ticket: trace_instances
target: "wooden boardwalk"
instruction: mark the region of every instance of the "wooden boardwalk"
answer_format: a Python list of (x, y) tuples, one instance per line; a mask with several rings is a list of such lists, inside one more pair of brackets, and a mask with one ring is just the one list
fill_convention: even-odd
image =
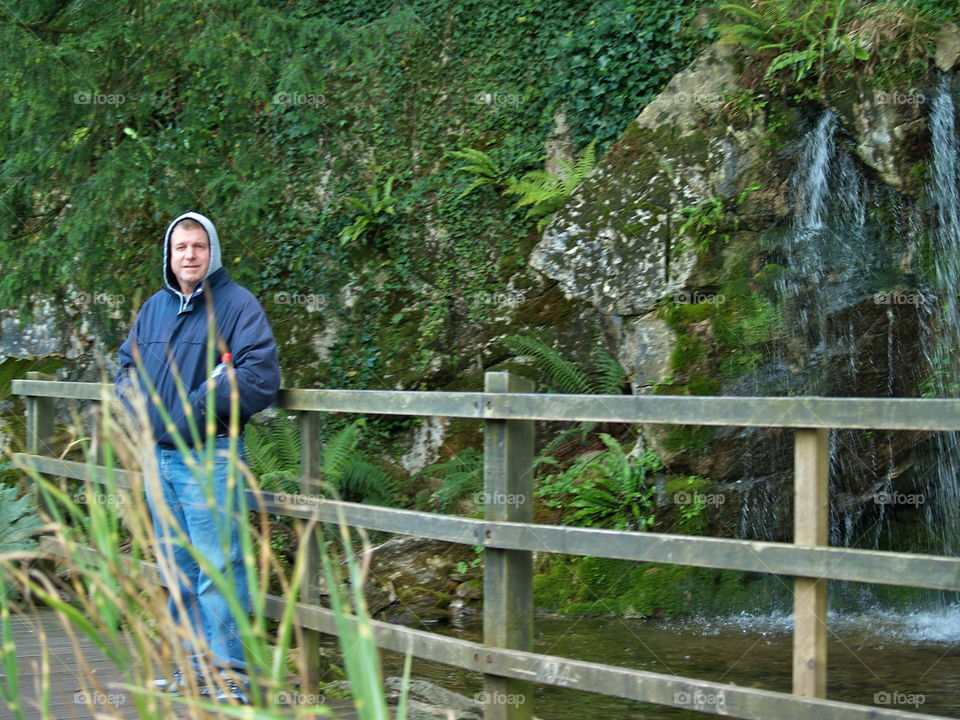
[[(213, 718), (227, 718), (223, 714), (206, 712), (174, 703), (140, 715), (131, 693), (121, 686), (126, 682), (120, 671), (89, 638), (78, 633), (75, 642), (66, 634), (56, 613), (48, 609), (42, 609), (24, 616), (12, 617), (13, 638), (19, 670), (19, 703), (26, 720), (43, 720), (44, 716), (40, 709), (41, 686), (45, 675), (50, 689), (49, 718), (59, 720), (88, 720), (106, 718)], [(337, 718), (349, 719), (356, 717), (351, 701), (336, 700), (327, 705)], [(0, 720), (12, 719), (17, 717), (5, 703), (0, 702)], [(43, 668), (42, 638), (45, 638), (47, 669)], [(6, 686), (8, 679), (0, 663), (0, 681)], [(78, 648), (88, 668), (82, 668), (77, 658)], [(328, 713), (299, 717), (329, 717)]]

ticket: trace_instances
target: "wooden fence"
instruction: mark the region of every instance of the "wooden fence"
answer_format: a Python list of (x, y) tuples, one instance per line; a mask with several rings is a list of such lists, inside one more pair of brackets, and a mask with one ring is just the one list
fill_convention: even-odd
[[(379, 647), (485, 674), (485, 720), (530, 720), (534, 703), (504, 701), (531, 696), (531, 683), (546, 684), (719, 715), (758, 720), (853, 720), (937, 717), (895, 709), (826, 700), (828, 579), (960, 591), (960, 558), (828, 547), (828, 428), (936, 431), (960, 431), (960, 401), (910, 399), (605, 396), (534, 394), (531, 382), (507, 373), (487, 373), (484, 392), (423, 392), (290, 389), (281, 392), (279, 407), (299, 414), (302, 445), (301, 495), (266, 495), (269, 513), (336, 523), (340, 517), (355, 527), (484, 547), (483, 643), (471, 642), (374, 620), (374, 633)], [(532, 524), (533, 478), (533, 429), (535, 420), (742, 426), (794, 429), (795, 440), (794, 544)], [(775, 574), (794, 577), (793, 694), (784, 693), (533, 653), (532, 552), (546, 552)], [(314, 494), (319, 454), (316, 424), (320, 411), (471, 418), (484, 422), (484, 520), (326, 500)], [(91, 471), (86, 464), (51, 458), (55, 399), (98, 400), (111, 389), (100, 384), (61, 382), (35, 374), (13, 382), (13, 392), (26, 398), (28, 453), (15, 456), (18, 463), (46, 474), (85, 480)], [(297, 605), (297, 621), (307, 632), (303, 650), (309, 683), (318, 681), (319, 635), (337, 633), (332, 611), (319, 605), (318, 563), (311, 563), (311, 576)], [(269, 611), (278, 618), (289, 600), (272, 596)]]

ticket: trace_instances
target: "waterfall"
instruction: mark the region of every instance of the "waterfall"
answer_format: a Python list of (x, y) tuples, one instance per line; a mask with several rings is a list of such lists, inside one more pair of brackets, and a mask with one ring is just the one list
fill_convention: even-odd
[[(955, 117), (956, 113), (948, 75), (943, 75), (932, 104), (928, 122), (932, 140), (932, 167), (926, 191), (933, 223), (927, 236), (930, 273), (928, 280), (938, 303), (924, 339), (924, 350), (932, 377), (927, 393), (936, 397), (960, 398), (960, 358), (956, 355), (960, 344), (960, 313), (957, 296), (960, 285), (960, 195), (958, 191), (958, 146)], [(924, 505), (930, 526), (939, 534), (940, 551), (949, 555), (957, 555), (960, 548), (960, 483), (960, 432), (936, 433), (931, 469), (927, 485), (932, 501)]]

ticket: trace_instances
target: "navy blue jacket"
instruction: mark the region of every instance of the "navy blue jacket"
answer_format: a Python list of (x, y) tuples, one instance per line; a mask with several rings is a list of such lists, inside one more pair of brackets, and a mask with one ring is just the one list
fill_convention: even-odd
[[(231, 280), (220, 262), (219, 241), (213, 224), (202, 215), (188, 213), (172, 222), (166, 233), (164, 247), (164, 287), (143, 304), (128, 337), (119, 350), (119, 370), (116, 381), (119, 394), (125, 396), (132, 382), (138, 382), (149, 399), (148, 387), (137, 368), (137, 353), (144, 372), (154, 386), (178, 433), (188, 445), (192, 445), (192, 434), (178, 387), (177, 376), (191, 409), (201, 440), (205, 433), (210, 367), (208, 363), (208, 318), (213, 317), (215, 324), (213, 363), (219, 363), (224, 348), (231, 353), (238, 391), (241, 428), (250, 416), (274, 402), (280, 385), (280, 376), (276, 344), (263, 308), (251, 293)], [(185, 216), (200, 220), (207, 230), (211, 245), (211, 264), (205, 277), (190, 297), (184, 296), (172, 282), (168, 261), (168, 244), (173, 225)], [(215, 401), (219, 435), (227, 431), (230, 408), (230, 382), (225, 372), (215, 379)], [(161, 446), (174, 447), (173, 439), (157, 407), (147, 401), (155, 441)]]

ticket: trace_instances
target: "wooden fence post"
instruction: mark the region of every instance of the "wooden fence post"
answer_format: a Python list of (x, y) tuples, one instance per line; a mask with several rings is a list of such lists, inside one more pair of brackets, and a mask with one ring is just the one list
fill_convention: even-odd
[[(485, 420), (484, 425), (485, 444), (484, 461), (484, 496), (485, 518), (489, 520), (531, 523), (533, 518), (533, 452), (534, 422), (530, 420)], [(533, 605), (533, 572), (532, 553), (528, 551), (486, 549), (484, 553), (484, 644), (492, 646), (528, 651), (532, 649)], [(532, 687), (530, 682), (487, 674), (485, 681), (484, 720), (530, 720), (532, 716)], [(485, 391), (493, 393), (534, 392), (534, 384), (529, 380), (504, 372), (488, 372), (485, 376)]]
[[(39, 455), (53, 455), (54, 421), (54, 398), (50, 397), (26, 396), (25, 400), (26, 410), (26, 432), (27, 450), (30, 454)], [(38, 372), (27, 372), (26, 379), (31, 381), (48, 380), (52, 381), (57, 378), (47, 374)]]
[[(829, 492), (828, 488), (829, 458), (828, 429), (795, 429), (795, 452), (794, 543), (798, 545), (815, 546), (828, 546), (829, 516)], [(827, 579), (797, 577), (794, 582), (793, 694), (807, 697), (826, 698), (827, 639)]]
[[(319, 416), (316, 412), (305, 411), (298, 414), (298, 421), (301, 444), (301, 468), (300, 491), (305, 498), (318, 498), (320, 493), (319, 473), (320, 469)], [(300, 674), (301, 692), (306, 698), (315, 695), (318, 689), (322, 670), (320, 660), (320, 641), (322, 633), (301, 627), (301, 663)], [(322, 528), (319, 524), (314, 527), (310, 537), (303, 542), (301, 551), (306, 554), (305, 572), (301, 589), (301, 602), (320, 605), (322, 572), (317, 542), (322, 542)], [(307, 531), (307, 521), (301, 521), (300, 526), (301, 533)]]

